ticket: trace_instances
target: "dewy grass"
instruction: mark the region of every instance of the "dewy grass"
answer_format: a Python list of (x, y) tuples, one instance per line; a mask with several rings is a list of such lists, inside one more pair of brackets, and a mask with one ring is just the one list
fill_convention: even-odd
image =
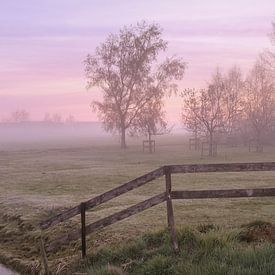
[[(231, 231), (217, 230), (206, 233), (201, 233), (195, 229), (188, 228), (184, 228), (177, 231), (178, 235), (180, 247), (180, 251), (176, 254), (171, 247), (171, 242), (168, 231), (160, 231), (155, 233), (147, 234), (128, 244), (101, 250), (92, 256), (88, 256), (86, 261), (82, 266), (76, 266), (74, 269), (78, 271), (101, 275), (104, 274), (146, 274), (150, 275), (169, 274), (192, 274), (196, 275), (215, 274), (253, 274), (258, 275), (275, 274), (275, 246), (268, 242), (255, 242), (248, 245), (237, 239), (230, 237)], [(117, 267), (108, 271), (108, 269), (111, 266)]]

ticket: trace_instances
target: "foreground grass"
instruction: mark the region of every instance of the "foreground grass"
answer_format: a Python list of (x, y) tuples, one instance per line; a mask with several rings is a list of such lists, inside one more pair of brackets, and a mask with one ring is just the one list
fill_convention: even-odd
[(94, 254), (89, 256), (81, 265), (74, 269), (78, 271), (93, 275), (120, 275), (124, 274), (149, 275), (168, 275), (172, 274), (191, 275), (217, 275), (221, 274), (248, 275), (267, 275), (275, 274), (275, 246), (271, 243), (275, 241), (274, 228), (269, 223), (259, 222), (255, 222), (234, 230), (224, 230), (212, 225), (201, 225), (195, 229), (185, 228), (178, 230), (178, 236), (180, 248), (180, 252), (175, 253), (172, 248), (169, 232), (165, 231), (161, 231), (156, 233), (146, 234), (141, 238), (126, 244), (101, 250)]

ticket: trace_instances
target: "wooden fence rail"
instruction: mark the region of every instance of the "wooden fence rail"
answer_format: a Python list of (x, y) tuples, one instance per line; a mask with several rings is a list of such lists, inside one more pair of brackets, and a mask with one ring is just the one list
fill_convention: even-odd
[[(221, 172), (237, 172), (260, 171), (275, 171), (275, 162), (267, 162), (265, 163), (241, 163), (219, 164), (174, 165), (164, 166), (149, 173), (126, 183), (105, 193), (100, 195), (77, 206), (69, 209), (58, 215), (47, 220), (40, 225), (42, 230), (49, 228), (78, 214), (81, 214), (81, 229), (69, 233), (51, 242), (46, 248), (47, 252), (56, 250), (57, 248), (81, 237), (82, 241), (82, 256), (86, 257), (86, 236), (100, 229), (136, 214), (165, 201), (167, 206), (167, 220), (170, 230), (174, 249), (178, 251), (178, 245), (173, 210), (172, 199), (198, 199), (221, 198), (263, 197), (266, 196), (275, 196), (275, 188), (247, 189), (206, 190), (190, 191), (172, 191), (172, 184), (171, 175), (174, 173), (198, 173)], [(166, 191), (158, 195), (132, 206), (86, 226), (86, 222), (85, 215), (87, 210), (110, 200), (162, 176), (165, 175)]]
[[(129, 217), (145, 210), (163, 202), (166, 200), (166, 193), (162, 193), (142, 202), (123, 210), (109, 216), (101, 219), (85, 227), (86, 236), (100, 229)], [(67, 244), (72, 241), (80, 238), (82, 233), (80, 230), (76, 230), (50, 243), (46, 249), (47, 252), (53, 251), (62, 245)]]
[[(155, 170), (149, 173), (137, 178), (122, 185), (85, 202), (86, 210), (92, 208), (108, 201), (123, 194), (128, 192), (141, 186), (162, 176), (163, 176), (163, 167)], [(41, 229), (46, 229), (71, 218), (79, 214), (80, 214), (80, 205), (66, 210), (60, 214), (49, 219), (45, 221), (40, 224)]]

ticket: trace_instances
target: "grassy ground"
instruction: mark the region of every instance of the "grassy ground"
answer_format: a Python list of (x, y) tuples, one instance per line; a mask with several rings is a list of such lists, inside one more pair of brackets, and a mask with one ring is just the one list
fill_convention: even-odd
[(170, 236), (167, 231), (146, 234), (136, 240), (118, 247), (106, 248), (88, 256), (89, 257), (74, 269), (92, 275), (118, 275), (127, 274), (170, 275), (176, 274), (183, 275), (217, 275), (221, 274), (258, 275), (262, 274), (268, 275), (275, 274), (275, 246), (270, 244), (275, 241), (275, 229), (271, 224), (260, 222), (254, 222), (234, 230), (224, 230), (212, 224), (199, 225), (196, 229), (185, 228), (178, 230), (177, 235), (179, 240), (180, 250), (176, 253), (172, 250)]
[[(217, 158), (201, 158), (199, 153), (188, 150), (186, 140), (179, 136), (161, 137), (157, 142), (157, 152), (151, 155), (142, 153), (140, 142), (134, 141), (126, 151), (121, 151), (117, 146), (115, 141), (106, 138), (94, 140), (70, 140), (47, 143), (17, 144), (7, 144), (1, 147), (0, 162), (0, 261), (23, 270), (27, 267), (33, 270), (39, 269), (39, 260), (38, 237), (40, 233), (37, 226), (40, 221), (64, 209), (106, 191), (165, 164), (240, 162), (275, 161), (275, 148), (271, 147), (265, 148), (264, 154), (248, 153), (248, 149), (243, 147), (231, 148), (221, 148)], [(253, 220), (262, 219), (275, 223), (275, 206), (273, 198), (257, 198), (253, 199), (237, 199), (178, 201), (174, 203), (176, 223), (178, 227), (185, 226), (193, 226), (204, 223), (213, 223), (228, 229)], [(146, 232), (160, 229), (166, 226), (166, 214), (164, 205), (160, 205), (105, 229), (95, 234), (89, 238), (88, 247), (90, 253), (108, 245), (124, 242)], [(188, 175), (177, 175), (172, 178), (174, 190), (190, 190), (224, 188), (274, 187), (274, 180), (275, 172), (228, 173)], [(97, 208), (88, 214), (88, 222), (92, 221), (110, 214), (164, 191), (164, 178), (153, 182), (139, 189), (132, 191)], [(80, 245), (77, 241), (65, 249), (61, 248), (55, 255), (49, 255), (50, 264), (56, 266), (62, 266), (80, 256)], [(79, 216), (64, 225), (56, 227), (46, 232), (46, 242), (56, 237), (61, 232), (66, 232), (79, 225)]]

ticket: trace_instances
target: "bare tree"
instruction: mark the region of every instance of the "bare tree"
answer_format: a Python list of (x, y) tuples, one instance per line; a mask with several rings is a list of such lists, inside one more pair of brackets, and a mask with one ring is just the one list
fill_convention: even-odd
[(30, 120), (30, 116), (29, 112), (26, 112), (28, 111), (21, 109), (23, 110), (17, 110), (11, 114), (11, 116), (10, 121), (14, 123), (17, 123), (26, 122)]
[(260, 56), (261, 61), (262, 59), (263, 64), (267, 70), (268, 70), (275, 75), (275, 22), (272, 22), (272, 31), (270, 35), (271, 44), (274, 46), (273, 50), (271, 49), (265, 50)]
[(224, 125), (221, 119), (222, 116), (220, 106), (220, 92), (212, 88), (208, 88), (207, 90), (203, 89), (198, 91), (191, 89), (186, 90), (184, 93), (184, 111), (182, 114), (183, 121), (186, 126), (188, 130), (195, 132), (196, 134), (201, 133), (206, 135), (209, 139), (209, 156), (213, 156), (214, 134), (218, 132), (222, 127)]
[(71, 114), (65, 119), (65, 123), (70, 124), (74, 124), (76, 122), (75, 117)]
[(223, 129), (225, 122), (225, 118), (223, 110), (223, 95), (225, 90), (223, 81), (221, 73), (217, 71), (213, 78), (211, 83), (207, 89), (203, 89), (199, 90), (189, 89), (185, 90), (183, 94), (184, 102), (182, 117), (184, 123), (188, 129), (194, 131), (194, 127), (196, 127), (196, 131), (205, 134), (209, 140), (209, 156), (213, 156), (214, 150), (214, 135)]
[(62, 122), (62, 117), (59, 113), (55, 113), (55, 115), (54, 113), (51, 119), (52, 123), (57, 124), (61, 124)]
[(275, 89), (272, 77), (261, 62), (257, 62), (253, 68), (250, 72), (247, 78), (245, 86), (246, 94), (244, 105), (244, 109), (246, 117), (252, 131), (251, 131), (256, 141), (256, 148), (258, 152), (262, 151), (264, 139), (268, 133), (274, 125), (275, 113)]
[(93, 101), (93, 106), (98, 113), (107, 131), (118, 132), (121, 138), (121, 148), (126, 148), (126, 132), (132, 125), (134, 121), (143, 111), (146, 104), (156, 97), (161, 98), (166, 94), (177, 88), (172, 82), (174, 80), (180, 80), (183, 76), (185, 65), (182, 60), (174, 57), (167, 60), (159, 66), (156, 63), (159, 53), (166, 50), (168, 43), (161, 38), (162, 31), (158, 25), (143, 22), (135, 26), (125, 27), (120, 30), (119, 34), (113, 34), (109, 35), (105, 42), (97, 48), (94, 56), (88, 55), (85, 61), (85, 70), (88, 83), (87, 88), (99, 87), (103, 94), (103, 101)]
[(202, 134), (208, 138), (209, 142), (209, 156), (213, 156), (214, 145), (214, 141), (218, 134), (223, 134), (232, 135), (233, 131), (237, 129), (242, 112), (244, 83), (240, 69), (234, 66), (226, 75), (222, 75), (218, 70), (214, 75), (207, 89), (196, 90), (190, 89), (185, 90), (182, 95), (184, 100), (184, 104), (182, 114), (182, 120), (187, 129), (195, 133), (195, 137)]
[(152, 136), (161, 135), (166, 134), (164, 133), (169, 133), (170, 129), (169, 130), (167, 122), (165, 119), (165, 114), (163, 110), (163, 105), (162, 101), (156, 98), (155, 100), (152, 100), (144, 106), (143, 110), (135, 119), (132, 124), (130, 128), (130, 135), (136, 135), (145, 136), (148, 138), (149, 146), (149, 152), (151, 153), (153, 152), (152, 147)]
[(44, 120), (42, 120), (46, 123), (51, 124), (55, 124), (57, 125), (62, 123), (62, 116), (58, 113), (56, 113), (52, 115), (50, 113), (46, 113), (44, 117)]
[(231, 68), (228, 73), (224, 77), (224, 81), (223, 79), (224, 84), (223, 105), (223, 111), (225, 115), (224, 122), (224, 129), (225, 133), (231, 136), (237, 131), (240, 125), (242, 118), (243, 109), (244, 91), (244, 81), (241, 72), (239, 68), (235, 66), (235, 67)]
[(43, 121), (46, 123), (51, 123), (52, 122), (51, 117), (52, 116), (48, 113), (45, 113)]

